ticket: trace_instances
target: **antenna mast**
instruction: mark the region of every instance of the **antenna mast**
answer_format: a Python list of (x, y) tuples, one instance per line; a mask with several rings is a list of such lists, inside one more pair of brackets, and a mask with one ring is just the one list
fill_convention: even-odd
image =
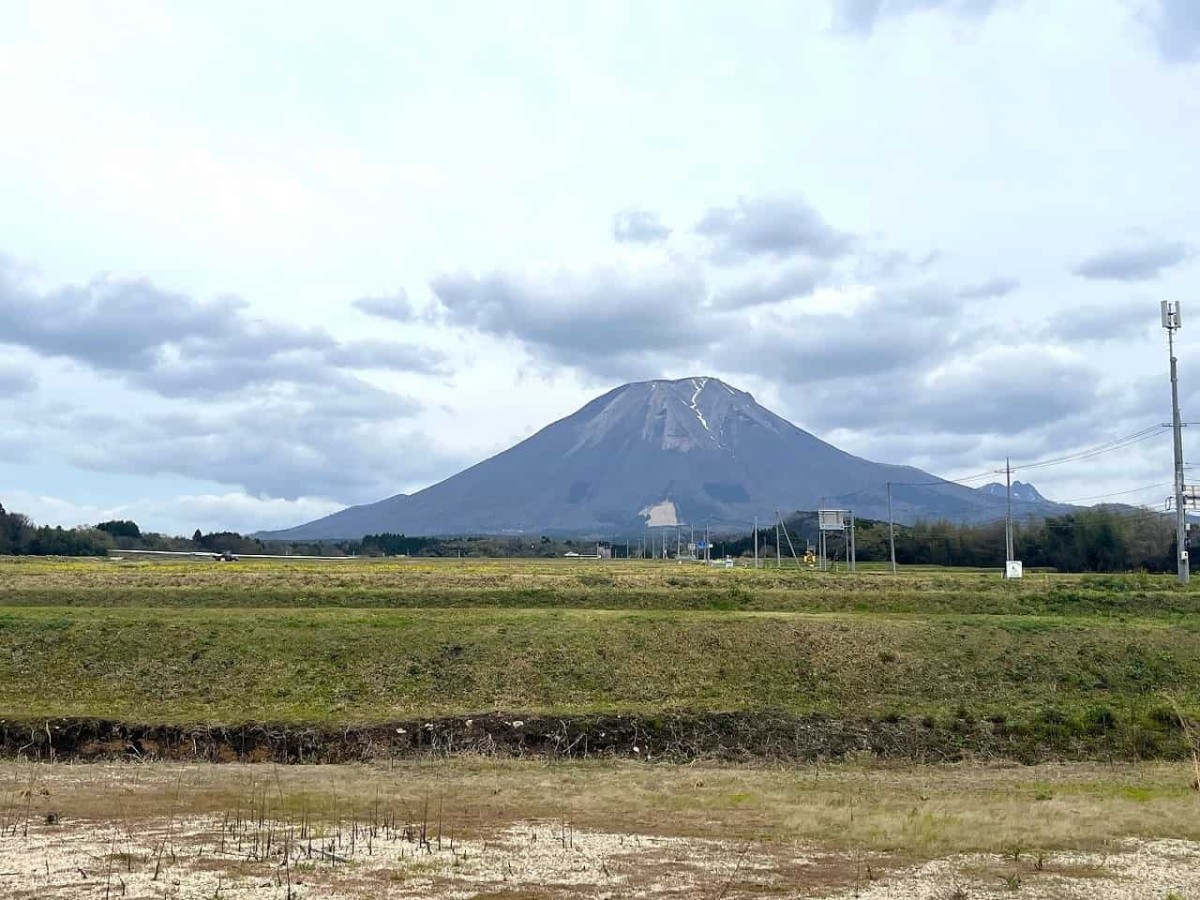
[(1186, 514), (1183, 453), (1177, 370), (1177, 360), (1174, 349), (1174, 334), (1181, 326), (1180, 302), (1162, 301), (1161, 306), (1162, 325), (1167, 332), (1170, 363), (1174, 448), (1174, 497), (1176, 512), (1178, 578), (1179, 584), (1187, 584), (1190, 579), (1190, 566), (1187, 545), (1188, 524)]

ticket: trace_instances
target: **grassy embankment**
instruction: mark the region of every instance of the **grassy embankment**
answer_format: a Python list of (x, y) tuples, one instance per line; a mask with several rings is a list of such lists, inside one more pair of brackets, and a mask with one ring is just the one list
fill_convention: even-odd
[(1036, 576), (1020, 584), (1004, 584), (994, 574), (933, 572), (826, 576), (791, 569), (717, 571), (673, 564), (528, 562), (136, 563), (0, 560), (0, 718), (91, 716), (141, 723), (246, 722), (337, 725), (490, 711), (561, 714), (738, 711), (886, 718), (925, 717), (946, 726), (990, 718), (1040, 740), (1111, 734), (1114, 751), (1132, 755), (1182, 747), (1167, 694), (1194, 716), (1200, 706), (1200, 589), (1181, 589), (1165, 576)]

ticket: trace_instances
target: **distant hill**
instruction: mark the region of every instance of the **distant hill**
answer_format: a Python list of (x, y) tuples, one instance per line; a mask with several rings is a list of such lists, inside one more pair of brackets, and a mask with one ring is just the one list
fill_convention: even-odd
[[(634, 533), (649, 525), (683, 524), (746, 528), (756, 515), (765, 527), (776, 512), (848, 506), (860, 517), (886, 518), (886, 484), (891, 481), (894, 516), (899, 523), (932, 518), (974, 523), (1004, 516), (1005, 497), (945, 481), (913, 467), (882, 464), (851, 455), (823, 441), (758, 404), (750, 394), (711, 377), (635, 382), (616, 388), (509, 449), (422, 491), (351, 508), (293, 528), (259, 535), (265, 539), (312, 540), (358, 538), (368, 533), (401, 532), (410, 535), (553, 533), (606, 535)], [(1021, 515), (1063, 511), (1032, 490), (1031, 499), (1018, 501)]]

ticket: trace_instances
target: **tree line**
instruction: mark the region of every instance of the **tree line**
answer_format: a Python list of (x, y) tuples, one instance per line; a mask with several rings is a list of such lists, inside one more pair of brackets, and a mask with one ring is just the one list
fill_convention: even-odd
[[(1014, 554), (1025, 566), (1072, 572), (1101, 572), (1141, 570), (1155, 572), (1174, 571), (1177, 563), (1174, 517), (1131, 507), (1095, 507), (1064, 515), (1014, 521)], [(999, 521), (977, 524), (954, 524), (942, 520), (894, 526), (896, 562), (901, 565), (926, 565), (1001, 568), (1005, 558), (1005, 522)], [(890, 555), (888, 522), (860, 518), (855, 524), (856, 557), (860, 561), (889, 561)], [(816, 513), (796, 513), (784, 522), (798, 555), (817, 545)], [(754, 547), (752, 534), (733, 540), (714, 540), (715, 555), (752, 556)], [(776, 556), (774, 526), (759, 531), (759, 555), (770, 557)], [(830, 560), (846, 561), (846, 545), (842, 536), (830, 537)], [(790, 560), (793, 550), (781, 537), (780, 555)]]
[[(568, 552), (593, 553), (597, 546), (596, 540), (545, 536), (504, 536), (425, 537), (391, 533), (366, 535), (358, 540), (311, 542), (267, 542), (231, 531), (202, 533), (198, 528), (190, 538), (142, 531), (133, 520), (115, 520), (74, 528), (35, 525), (25, 514), (7, 512), (0, 504), (0, 555), (101, 556), (124, 549), (340, 556), (507, 557), (559, 557)], [(1015, 556), (1027, 566), (1078, 572), (1144, 570), (1153, 572), (1174, 571), (1176, 554), (1174, 517), (1146, 510), (1123, 507), (1095, 507), (1064, 515), (1014, 522)], [(936, 521), (894, 526), (897, 564), (999, 568), (1005, 559), (1004, 521), (968, 525)], [(855, 523), (857, 560), (887, 562), (890, 557), (888, 523), (863, 518)], [(780, 538), (780, 556), (791, 559), (793, 547), (799, 556), (817, 543), (815, 512), (796, 512), (784, 521), (792, 545)], [(754, 534), (713, 536), (713, 556), (753, 556)], [(775, 530), (773, 526), (758, 530), (758, 555), (769, 559), (776, 555)], [(612, 548), (614, 556), (637, 555), (640, 534), (627, 544), (622, 540), (599, 542)], [(846, 560), (844, 539), (830, 538), (830, 559)]]
[[(103, 556), (114, 550), (153, 550), (191, 552), (232, 552), (236, 553), (271, 552), (261, 540), (229, 531), (202, 533), (198, 528), (190, 538), (142, 531), (135, 521), (127, 520), (114, 520), (72, 528), (53, 526), (37, 526), (27, 515), (7, 511), (0, 503), (0, 555), (67, 556)], [(333, 548), (325, 548), (325, 554), (337, 553)]]

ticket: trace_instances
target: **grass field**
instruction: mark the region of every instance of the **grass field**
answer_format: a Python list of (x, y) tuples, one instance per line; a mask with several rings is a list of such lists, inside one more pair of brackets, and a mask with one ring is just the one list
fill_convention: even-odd
[(219, 566), (206, 561), (60, 560), (0, 556), (0, 606), (441, 608), (476, 607), (602, 609), (721, 610), (800, 612), (904, 613), (920, 615), (1035, 615), (1151, 618), (1185, 622), (1200, 613), (1200, 586), (1181, 587), (1171, 577), (1151, 575), (1071, 575), (1032, 573), (1023, 581), (1005, 582), (993, 571), (913, 568), (893, 578), (883, 566), (862, 566), (860, 574), (814, 572), (790, 566), (725, 570), (672, 562), (531, 560), (369, 560), (338, 562), (247, 561)]
[(1181, 588), (1168, 577), (1036, 575), (1014, 584), (987, 572), (822, 573), (786, 568), (721, 570), (658, 562), (413, 560), (324, 563), (210, 562), (7, 559), (0, 561), (0, 718), (98, 717), (133, 723), (266, 723), (334, 725), (493, 712), (552, 715), (754, 712), (886, 719), (923, 718), (951, 730), (959, 723), (991, 720), (1033, 741), (1104, 737), (1103, 752), (1146, 756), (1185, 748), (1173, 704), (1193, 716), (1200, 710), (1200, 589)]

